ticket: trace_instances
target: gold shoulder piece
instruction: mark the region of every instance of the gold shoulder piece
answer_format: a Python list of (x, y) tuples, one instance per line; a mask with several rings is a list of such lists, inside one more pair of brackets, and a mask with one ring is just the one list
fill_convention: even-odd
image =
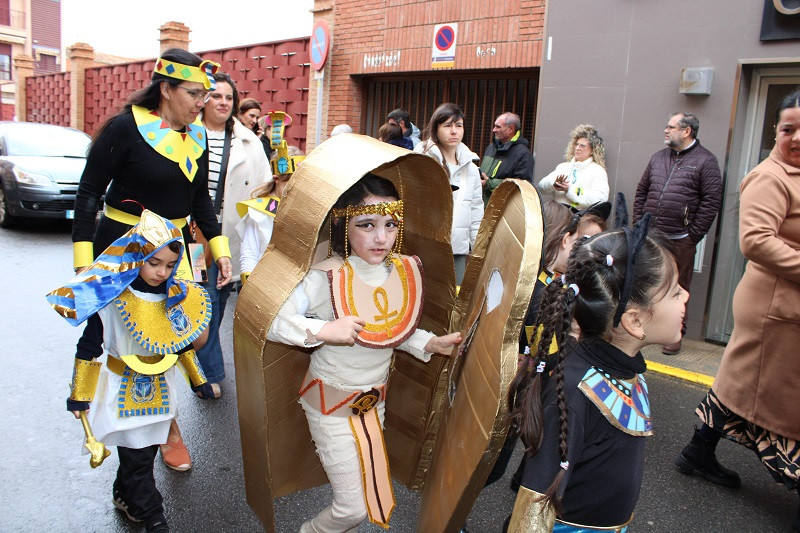
[(507, 533), (548, 533), (552, 531), (555, 523), (555, 512), (552, 506), (544, 501), (544, 495), (529, 489), (523, 486), (520, 486), (513, 510)]

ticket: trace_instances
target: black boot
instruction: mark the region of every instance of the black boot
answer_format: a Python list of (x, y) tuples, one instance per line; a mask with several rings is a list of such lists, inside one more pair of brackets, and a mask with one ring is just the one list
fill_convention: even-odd
[[(792, 528), (792, 532), (795, 533), (800, 533), (800, 508), (798, 508), (798, 511), (794, 522)], [(799, 485), (796, 489), (798, 493), (799, 495), (800, 493), (800, 487)]]
[(680, 472), (689, 475), (698, 475), (710, 482), (732, 488), (739, 488), (741, 484), (739, 475), (735, 472), (722, 466), (718, 461), (715, 455), (715, 450), (718, 438), (711, 441), (704, 438), (696, 428), (691, 441), (675, 459), (675, 464)]
[(794, 523), (792, 527), (792, 532), (795, 533), (800, 533), (800, 509), (798, 509), (798, 512), (795, 519)]

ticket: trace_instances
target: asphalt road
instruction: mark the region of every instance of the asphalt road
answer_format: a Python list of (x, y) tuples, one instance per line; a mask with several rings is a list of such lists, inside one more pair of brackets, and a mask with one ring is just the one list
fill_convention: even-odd
[[(71, 244), (67, 224), (27, 223), (25, 229), (0, 230), (0, 277), (3, 281), (0, 311), (0, 329), (4, 350), (0, 375), (0, 412), (5, 414), (0, 437), (2, 464), (0, 471), (0, 532), (136, 532), (144, 529), (128, 522), (111, 504), (111, 487), (118, 462), (114, 453), (95, 471), (88, 466), (88, 456), (81, 455), (82, 433), (80, 423), (64, 410), (78, 329), (72, 328), (47, 305), (43, 295), (67, 280), (71, 272)], [(798, 496), (775, 483), (750, 451), (731, 443), (722, 442), (717, 452), (722, 463), (740, 472), (744, 483), (740, 490), (729, 490), (677, 473), (671, 461), (690, 437), (696, 418), (692, 411), (705, 392), (700, 386), (652, 373), (648, 375), (656, 434), (647, 445), (645, 480), (631, 532), (789, 532), (798, 507)], [(165, 500), (166, 513), (173, 532), (239, 532), (262, 531), (245, 500), (236, 405), (231, 330), (235, 296), (230, 299), (222, 331), (228, 375), (220, 401), (202, 401), (193, 396), (188, 387), (179, 394), (180, 424), (195, 465), (189, 473), (170, 472), (157, 458), (155, 476)], [(514, 495), (508, 488), (509, 471), (504, 479), (487, 488), (476, 503), (467, 524), (470, 532), (496, 532), (513, 507)], [(281, 498), (275, 503), (278, 532), (292, 532), (330, 501), (329, 488), (321, 487)], [(393, 531), (414, 532), (419, 496), (395, 484), (398, 506), (392, 518)], [(359, 531), (381, 531), (379, 527), (364, 524)]]

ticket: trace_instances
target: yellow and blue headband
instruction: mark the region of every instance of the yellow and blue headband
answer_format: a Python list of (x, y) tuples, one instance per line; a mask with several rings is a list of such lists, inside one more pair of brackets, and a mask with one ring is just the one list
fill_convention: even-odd
[(270, 145), (272, 149), (277, 150), (277, 156), (274, 160), (270, 161), (273, 175), (278, 175), (293, 174), (296, 170), (298, 165), (306, 156), (290, 156), (287, 142), (284, 137), (284, 130), (287, 125), (286, 121), (288, 118), (288, 124), (292, 123), (291, 116), (282, 111), (270, 111), (268, 114), (270, 118), (272, 126), (272, 132), (270, 138)]
[[(147, 260), (170, 242), (178, 241), (183, 248), (182, 232), (169, 221), (150, 211), (144, 210), (141, 216), (141, 221), (103, 251), (87, 270), (73, 278), (65, 285), (48, 293), (46, 298), (56, 312), (63, 316), (71, 325), (76, 326), (117, 298), (137, 277), (142, 266)], [(181, 248), (173, 271), (166, 283), (167, 306), (168, 310), (185, 300), (187, 289), (185, 283), (174, 277), (184, 252)]]
[(180, 63), (161, 58), (158, 58), (155, 64), (154, 72), (162, 75), (180, 80), (201, 83), (206, 90), (214, 90), (216, 86), (216, 82), (212, 76), (220, 69), (220, 64), (207, 60), (202, 61), (198, 67), (185, 65)]

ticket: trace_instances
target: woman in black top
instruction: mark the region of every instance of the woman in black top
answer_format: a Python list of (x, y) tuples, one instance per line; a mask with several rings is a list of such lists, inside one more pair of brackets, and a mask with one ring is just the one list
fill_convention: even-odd
[[(169, 219), (183, 230), (185, 238), (189, 242), (185, 218), (191, 215), (208, 238), (220, 271), (218, 282), (220, 286), (230, 281), (232, 271), (226, 237), (222, 237), (207, 187), (207, 159), (205, 130), (197, 118), (204, 105), (211, 83), (205, 73), (216, 69), (216, 65), (204, 62), (196, 55), (180, 49), (169, 49), (158, 59), (151, 83), (148, 87), (133, 94), (123, 109), (104, 124), (97, 133), (87, 156), (87, 162), (76, 196), (73, 238), (76, 270), (88, 266), (95, 257), (95, 251), (101, 251), (138, 222), (143, 207)], [(98, 199), (105, 194), (105, 206), (103, 215), (95, 227)]]

